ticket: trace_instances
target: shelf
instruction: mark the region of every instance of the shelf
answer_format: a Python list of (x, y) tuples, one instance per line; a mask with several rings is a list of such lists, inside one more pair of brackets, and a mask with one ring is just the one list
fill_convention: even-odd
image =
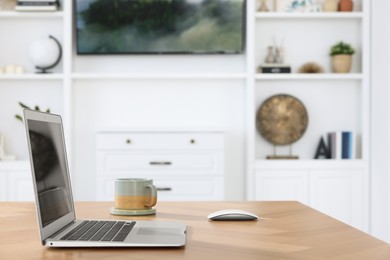
[(63, 74), (56, 73), (50, 74), (38, 74), (27, 73), (23, 74), (0, 74), (0, 81), (3, 80), (62, 80), (63, 78)]
[(356, 73), (340, 74), (333, 73), (313, 74), (300, 74), (296, 73), (280, 74), (264, 74), (258, 73), (255, 77), (256, 80), (362, 80), (364, 76), (360, 73)]
[(100, 128), (95, 132), (102, 133), (126, 133), (130, 132), (135, 133), (135, 132), (142, 133), (198, 133), (220, 133), (224, 132), (224, 129), (219, 127), (164, 127), (159, 126), (155, 127), (106, 127)]
[(366, 161), (361, 159), (347, 160), (348, 159), (340, 160), (331, 159), (305, 160), (265, 160), (257, 159), (255, 163), (255, 168), (268, 169), (287, 169), (291, 170), (301, 168), (307, 168), (314, 169), (312, 168), (327, 169), (333, 169), (335, 168), (340, 169), (363, 168), (367, 163)]
[(108, 74), (100, 73), (102, 74), (94, 73), (76, 73), (72, 75), (72, 79), (81, 80), (95, 80), (97, 79), (102, 80), (106, 79), (107, 80), (115, 80), (138, 79), (143, 79), (148, 80), (159, 79), (157, 80), (164, 79), (212, 79), (235, 79), (242, 80), (246, 79), (247, 74), (243, 73), (234, 73), (230, 74), (220, 73), (210, 74), (212, 73), (204, 74), (193, 74), (189, 73), (185, 74), (130, 74), (126, 73), (120, 74)]
[(322, 12), (314, 13), (316, 12), (308, 13), (297, 13), (269, 12), (257, 12), (255, 17), (257, 18), (255, 19), (360, 19), (364, 16), (362, 12)]
[(8, 11), (0, 11), (0, 18), (45, 18), (61, 18), (65, 15), (63, 15), (63, 11), (58, 11), (42, 12), (44, 11), (38, 12), (26, 12)]

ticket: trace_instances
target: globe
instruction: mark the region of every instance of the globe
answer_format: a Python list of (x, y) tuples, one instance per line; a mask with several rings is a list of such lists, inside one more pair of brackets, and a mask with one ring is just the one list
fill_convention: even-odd
[(47, 38), (43, 38), (35, 41), (30, 45), (29, 52), (29, 57), (32, 62), (39, 71), (37, 73), (48, 73), (48, 69), (52, 68), (57, 65), (61, 57), (62, 53), (61, 46), (58, 41), (54, 37), (50, 36)]

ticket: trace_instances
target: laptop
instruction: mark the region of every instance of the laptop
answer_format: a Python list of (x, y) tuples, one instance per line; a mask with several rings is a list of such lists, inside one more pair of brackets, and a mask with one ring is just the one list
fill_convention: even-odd
[(37, 215), (42, 245), (50, 247), (177, 247), (184, 246), (186, 241), (186, 225), (180, 222), (113, 220), (78, 220), (76, 216), (72, 193), (70, 177), (66, 153), (62, 119), (58, 115), (25, 109), (24, 118), (27, 136), (29, 154), (33, 180)]

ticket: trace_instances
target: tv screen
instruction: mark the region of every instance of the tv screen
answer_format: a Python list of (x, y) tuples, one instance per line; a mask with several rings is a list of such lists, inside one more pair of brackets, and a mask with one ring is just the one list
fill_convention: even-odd
[(75, 9), (77, 54), (188, 54), (240, 53), (244, 51), (245, 28), (245, 0), (76, 0)]

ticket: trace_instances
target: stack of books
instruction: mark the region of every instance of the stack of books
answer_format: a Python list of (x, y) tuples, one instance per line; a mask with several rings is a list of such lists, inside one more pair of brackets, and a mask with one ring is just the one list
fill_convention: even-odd
[(329, 158), (332, 159), (353, 159), (356, 157), (355, 152), (356, 148), (355, 147), (355, 143), (356, 143), (354, 134), (350, 131), (338, 131), (336, 132), (332, 132), (328, 133), (328, 144)]
[(16, 11), (55, 11), (59, 9), (59, 0), (17, 0), (15, 8)]

